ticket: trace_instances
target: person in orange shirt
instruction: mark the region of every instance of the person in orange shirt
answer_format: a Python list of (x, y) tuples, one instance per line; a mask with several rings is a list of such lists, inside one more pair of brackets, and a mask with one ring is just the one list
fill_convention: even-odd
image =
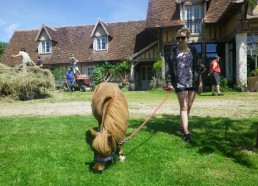
[(212, 76), (212, 96), (215, 96), (215, 87), (216, 87), (218, 95), (218, 96), (222, 96), (225, 94), (221, 93), (220, 88), (220, 84), (219, 75), (221, 71), (219, 64), (220, 58), (219, 56), (215, 56), (215, 58), (211, 61), (210, 66), (210, 71), (208, 75), (208, 76)]

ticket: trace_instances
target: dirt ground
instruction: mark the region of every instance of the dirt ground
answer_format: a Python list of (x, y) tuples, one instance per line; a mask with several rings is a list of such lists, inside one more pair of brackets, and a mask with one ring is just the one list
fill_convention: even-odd
[[(237, 97), (233, 97), (229, 95), (225, 95), (221, 100), (219, 96), (213, 97), (209, 95), (209, 98), (203, 99), (198, 99), (198, 95), (195, 101), (191, 111), (191, 115), (206, 117), (206, 116), (221, 117), (233, 118), (237, 119), (238, 118), (253, 117), (258, 116), (258, 106), (257, 93), (250, 93), (250, 96), (241, 98), (241, 96)], [(0, 117), (9, 116), (38, 116), (53, 115), (51, 116), (60, 115), (88, 115), (92, 114), (90, 100), (89, 102), (83, 101), (72, 101), (74, 102), (38, 103), (19, 102), (17, 103), (1, 103), (0, 112)], [(142, 115), (150, 115), (158, 107), (159, 103), (148, 103), (144, 102), (139, 103), (133, 102), (129, 102), (129, 114), (132, 116), (141, 114)], [(176, 99), (168, 99), (160, 108), (155, 114), (168, 114), (179, 115), (179, 107), (178, 103)], [(257, 94), (254, 96), (252, 95)]]

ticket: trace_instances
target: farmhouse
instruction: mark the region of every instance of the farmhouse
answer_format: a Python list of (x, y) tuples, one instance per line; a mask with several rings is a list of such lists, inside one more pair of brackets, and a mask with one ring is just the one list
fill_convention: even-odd
[(238, 0), (149, 0), (147, 15), (145, 20), (107, 23), (99, 18), (95, 25), (56, 27), (51, 27), (44, 25), (39, 29), (34, 30), (16, 31), (13, 35), (2, 57), (1, 62), (10, 66), (16, 65), (20, 63), (20, 59), (12, 59), (10, 54), (15, 54), (20, 48), (25, 47), (32, 58), (35, 58), (39, 54), (44, 62), (45, 68), (54, 68), (58, 66), (68, 67), (70, 63), (69, 57), (76, 57), (79, 61), (79, 67), (82, 73), (91, 76), (93, 70), (97, 65), (107, 61), (113, 63), (119, 63), (125, 60), (129, 60), (131, 64), (131, 71), (129, 75), (129, 79), (132, 89), (139, 90), (146, 90), (150, 88), (150, 83), (153, 76), (153, 65), (156, 60), (161, 59), (163, 63), (163, 79), (165, 74), (166, 63), (169, 62), (169, 52), (171, 48), (176, 45), (176, 33), (178, 29), (184, 26), (188, 27), (191, 32), (190, 44), (195, 46), (203, 63), (208, 67), (213, 56), (218, 55), (222, 57), (222, 75), (238, 85), (241, 90), (245, 91), (247, 87), (247, 70), (249, 54), (257, 55), (254, 45), (257, 44), (258, 30), (258, 2), (251, 4), (248, 1)]

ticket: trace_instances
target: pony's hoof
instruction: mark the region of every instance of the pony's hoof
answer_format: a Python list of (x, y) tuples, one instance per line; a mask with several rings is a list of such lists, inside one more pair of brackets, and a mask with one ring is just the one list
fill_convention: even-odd
[(124, 162), (125, 160), (125, 156), (121, 155), (119, 157), (120, 162)]

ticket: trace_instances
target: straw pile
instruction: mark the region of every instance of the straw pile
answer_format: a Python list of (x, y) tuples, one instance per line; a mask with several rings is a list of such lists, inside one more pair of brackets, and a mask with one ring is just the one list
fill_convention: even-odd
[(45, 90), (48, 89), (54, 89), (54, 79), (53, 75), (51, 71), (47, 69), (39, 69), (33, 66), (32, 67), (28, 67), (28, 72), (26, 73), (21, 72), (23, 71), (15, 70), (5, 70), (11, 68), (5, 65), (1, 64), (0, 65), (0, 96), (3, 97), (9, 96), (15, 99), (22, 100), (28, 100), (38, 98), (43, 94), (46, 94)]

